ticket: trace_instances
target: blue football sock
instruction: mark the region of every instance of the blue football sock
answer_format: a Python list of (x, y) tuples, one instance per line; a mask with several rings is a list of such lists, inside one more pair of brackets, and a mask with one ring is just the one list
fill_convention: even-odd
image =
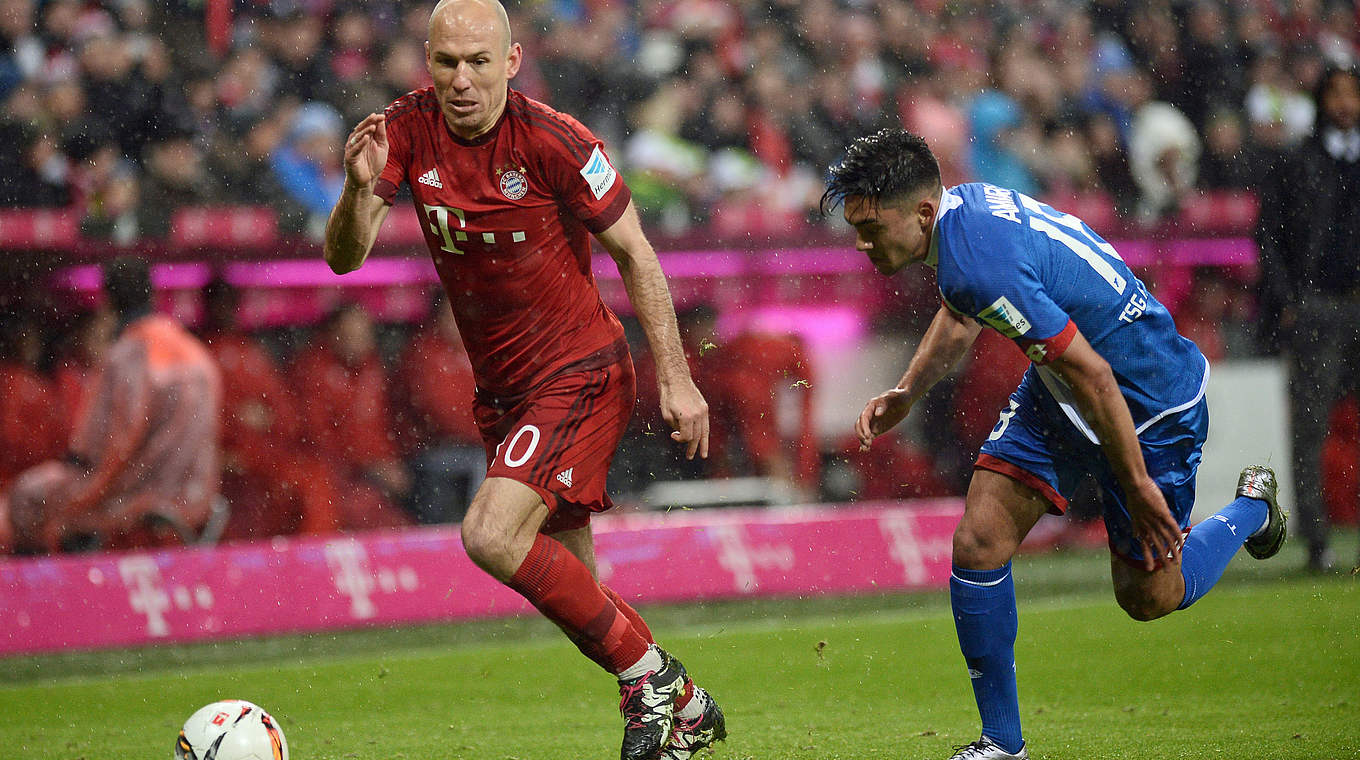
[(1184, 597), (1179, 609), (1185, 609), (1207, 593), (1220, 578), (1229, 562), (1248, 537), (1263, 527), (1269, 515), (1267, 502), (1244, 496), (1237, 499), (1209, 518), (1198, 524), (1187, 534), (1183, 547), (1181, 569), (1185, 584)]
[(1015, 596), (1010, 562), (996, 570), (969, 570), (954, 565), (950, 582), (952, 608), (961, 649), (967, 665), (982, 723), (982, 732), (1008, 752), (1017, 753), (1024, 744), (1021, 731), (1016, 682), (1014, 647), (1018, 628)]

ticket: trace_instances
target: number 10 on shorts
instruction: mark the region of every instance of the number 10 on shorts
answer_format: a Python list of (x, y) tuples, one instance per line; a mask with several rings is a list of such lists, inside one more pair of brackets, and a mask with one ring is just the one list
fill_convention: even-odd
[[(497, 457), (502, 457), (502, 448), (504, 448), (503, 463), (510, 468), (518, 468), (527, 462), (533, 455), (540, 441), (541, 434), (536, 425), (526, 424), (518, 429), (509, 439), (497, 446)], [(523, 441), (527, 437), (527, 442)]]

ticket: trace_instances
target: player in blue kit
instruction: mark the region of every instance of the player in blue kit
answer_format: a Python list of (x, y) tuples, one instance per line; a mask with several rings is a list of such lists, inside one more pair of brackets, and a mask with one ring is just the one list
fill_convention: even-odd
[(1244, 468), (1232, 503), (1187, 532), (1194, 499), (1195, 477), (1208, 427), (1205, 391), (1209, 365), (1194, 343), (1178, 334), (1168, 311), (1147, 290), (1110, 245), (1077, 218), (1014, 191), (981, 183), (943, 188), (936, 160), (923, 139), (899, 129), (886, 129), (855, 141), (830, 175), (822, 209), (842, 206), (845, 219), (856, 229), (856, 245), (885, 276), (920, 261), (935, 269), (942, 303), (897, 386), (869, 400), (855, 425), (862, 449), (904, 419), (913, 405), (962, 357), (985, 325), (1014, 340), (1033, 362), (979, 454), (953, 544), (951, 598), (956, 628), (982, 721), (982, 738), (958, 750), (953, 760), (1028, 758), (1019, 718), (1014, 656), (1017, 622), (1011, 560), (1021, 541), (1045, 512), (1061, 514), (1082, 476), (1095, 474), (1102, 486), (1115, 599), (1132, 618), (1147, 621), (1189, 606), (1213, 586), (1241, 545), (1259, 560), (1275, 555), (1285, 540), (1287, 515), (1278, 507), (1274, 472), (1262, 466)]

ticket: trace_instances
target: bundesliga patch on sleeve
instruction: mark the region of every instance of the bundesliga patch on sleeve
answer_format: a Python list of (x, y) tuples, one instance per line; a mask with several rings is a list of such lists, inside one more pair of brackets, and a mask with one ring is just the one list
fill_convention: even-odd
[(579, 171), (589, 186), (594, 197), (598, 200), (611, 188), (617, 179), (617, 173), (598, 146), (595, 146), (585, 166)]
[(1012, 339), (1022, 336), (1030, 330), (1032, 325), (1019, 309), (1012, 304), (1005, 296), (1001, 296), (988, 307), (978, 314), (977, 318), (996, 329), (1007, 337)]

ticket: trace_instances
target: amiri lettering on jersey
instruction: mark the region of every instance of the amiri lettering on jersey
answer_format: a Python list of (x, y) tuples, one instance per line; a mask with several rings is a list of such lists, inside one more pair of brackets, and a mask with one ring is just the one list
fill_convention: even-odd
[(1005, 219), (1020, 225), (1019, 209), (1014, 199), (1012, 192), (1006, 189), (990, 185), (984, 185), (983, 189), (989, 209), (993, 216)]
[(617, 180), (617, 172), (608, 161), (597, 145), (580, 171), (590, 188), (592, 193), (597, 200), (601, 199)]

